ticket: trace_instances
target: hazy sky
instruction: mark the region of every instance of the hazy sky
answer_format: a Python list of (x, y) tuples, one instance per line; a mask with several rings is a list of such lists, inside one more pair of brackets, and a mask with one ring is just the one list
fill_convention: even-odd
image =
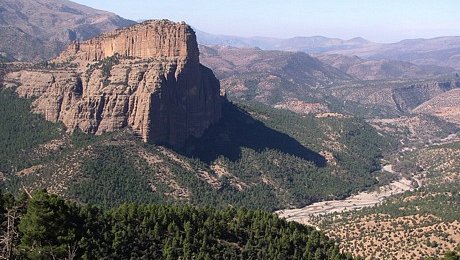
[(74, 0), (76, 2), (96, 8), (113, 12), (132, 20), (165, 18), (175, 21), (184, 21), (196, 28), (209, 33), (244, 36), (265, 36), (285, 38), (296, 36), (310, 36), (319, 35), (347, 39), (360, 36), (370, 40), (381, 42), (392, 42), (410, 38), (430, 38), (440, 36), (460, 36), (460, 0), (286, 0), (282, 1), (268, 0), (170, 0)]

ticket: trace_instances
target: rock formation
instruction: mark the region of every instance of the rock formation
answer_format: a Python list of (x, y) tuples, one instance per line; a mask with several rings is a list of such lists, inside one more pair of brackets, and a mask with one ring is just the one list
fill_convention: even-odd
[(52, 61), (54, 66), (64, 66), (63, 68), (50, 70), (32, 70), (10, 73), (6, 78), (6, 86), (17, 86), (16, 91), (22, 97), (36, 97), (32, 110), (43, 114), (46, 119), (54, 122), (61, 121), (71, 131), (78, 128), (87, 133), (96, 134), (117, 130), (128, 126), (146, 142), (169, 144), (174, 147), (181, 147), (189, 136), (198, 137), (213, 123), (219, 120), (221, 114), (219, 81), (215, 77), (212, 71), (199, 63), (199, 53), (194, 31), (184, 23), (176, 23), (163, 21), (149, 21), (97, 37), (81, 43), (74, 43), (56, 59)]
[(120, 29), (110, 33), (106, 33), (82, 43), (76, 42), (70, 45), (68, 49), (59, 56), (57, 60), (77, 59), (88, 61), (100, 60), (117, 54), (125, 57), (146, 59), (166, 57), (178, 59), (189, 59), (198, 62), (199, 57), (199, 53), (195, 35), (192, 29), (184, 23), (172, 23), (165, 20), (151, 22), (146, 22), (129, 27), (124, 29)]

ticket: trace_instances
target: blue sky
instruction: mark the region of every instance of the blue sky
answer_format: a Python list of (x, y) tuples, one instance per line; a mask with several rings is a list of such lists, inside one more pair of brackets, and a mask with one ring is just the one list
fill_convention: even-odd
[(198, 29), (209, 33), (244, 36), (264, 36), (285, 38), (297, 36), (311, 36), (318, 35), (348, 39), (359, 36), (376, 42), (393, 42), (409, 38), (431, 38), (441, 36), (460, 36), (460, 0), (454, 0), (302, 0), (286, 0), (282, 1), (268, 0), (212, 0), (163, 0), (159, 1), (137, 0), (74, 0), (79, 3), (99, 9), (110, 11), (118, 14), (123, 17), (135, 20), (146, 19), (160, 19), (164, 18), (176, 21), (184, 21)]

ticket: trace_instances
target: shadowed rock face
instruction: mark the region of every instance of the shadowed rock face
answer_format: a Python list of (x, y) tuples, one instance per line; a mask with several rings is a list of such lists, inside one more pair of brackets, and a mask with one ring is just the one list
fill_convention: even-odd
[(112, 131), (128, 126), (146, 142), (166, 144), (176, 147), (181, 147), (189, 136), (198, 137), (212, 124), (218, 121), (221, 115), (220, 86), (212, 71), (199, 63), (199, 53), (194, 32), (187, 24), (164, 21), (150, 21), (110, 33), (104, 34), (96, 38), (80, 43), (74, 43), (53, 62), (71, 64), (60, 70), (20, 71), (7, 75), (6, 81), (18, 86), (16, 90), (21, 97), (37, 97), (33, 104), (33, 110), (43, 114), (48, 121), (61, 121), (71, 131), (78, 128), (87, 133), (96, 134)]

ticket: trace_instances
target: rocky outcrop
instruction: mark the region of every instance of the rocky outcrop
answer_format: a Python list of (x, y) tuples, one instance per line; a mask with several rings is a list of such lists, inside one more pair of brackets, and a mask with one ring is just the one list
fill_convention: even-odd
[(63, 122), (70, 131), (78, 128), (87, 133), (100, 134), (130, 126), (145, 142), (168, 144), (174, 147), (181, 147), (189, 136), (199, 137), (213, 123), (219, 120), (221, 113), (219, 81), (215, 77), (212, 71), (199, 63), (199, 53), (194, 31), (185, 23), (175, 23), (168, 21), (149, 21), (124, 29), (115, 31), (81, 43), (74, 43), (54, 61), (69, 64), (63, 69), (32, 71), (21, 71), (7, 75), (7, 85), (18, 85), (16, 90), (21, 97), (37, 97), (33, 104), (33, 110), (43, 114), (47, 120)]
[(198, 63), (199, 52), (194, 31), (184, 23), (172, 23), (166, 20), (149, 21), (110, 33), (106, 33), (82, 43), (76, 42), (70, 45), (68, 49), (61, 54), (56, 61), (78, 60), (87, 61), (97, 61), (117, 54), (123, 57), (147, 59), (164, 57), (180, 59), (187, 59)]

